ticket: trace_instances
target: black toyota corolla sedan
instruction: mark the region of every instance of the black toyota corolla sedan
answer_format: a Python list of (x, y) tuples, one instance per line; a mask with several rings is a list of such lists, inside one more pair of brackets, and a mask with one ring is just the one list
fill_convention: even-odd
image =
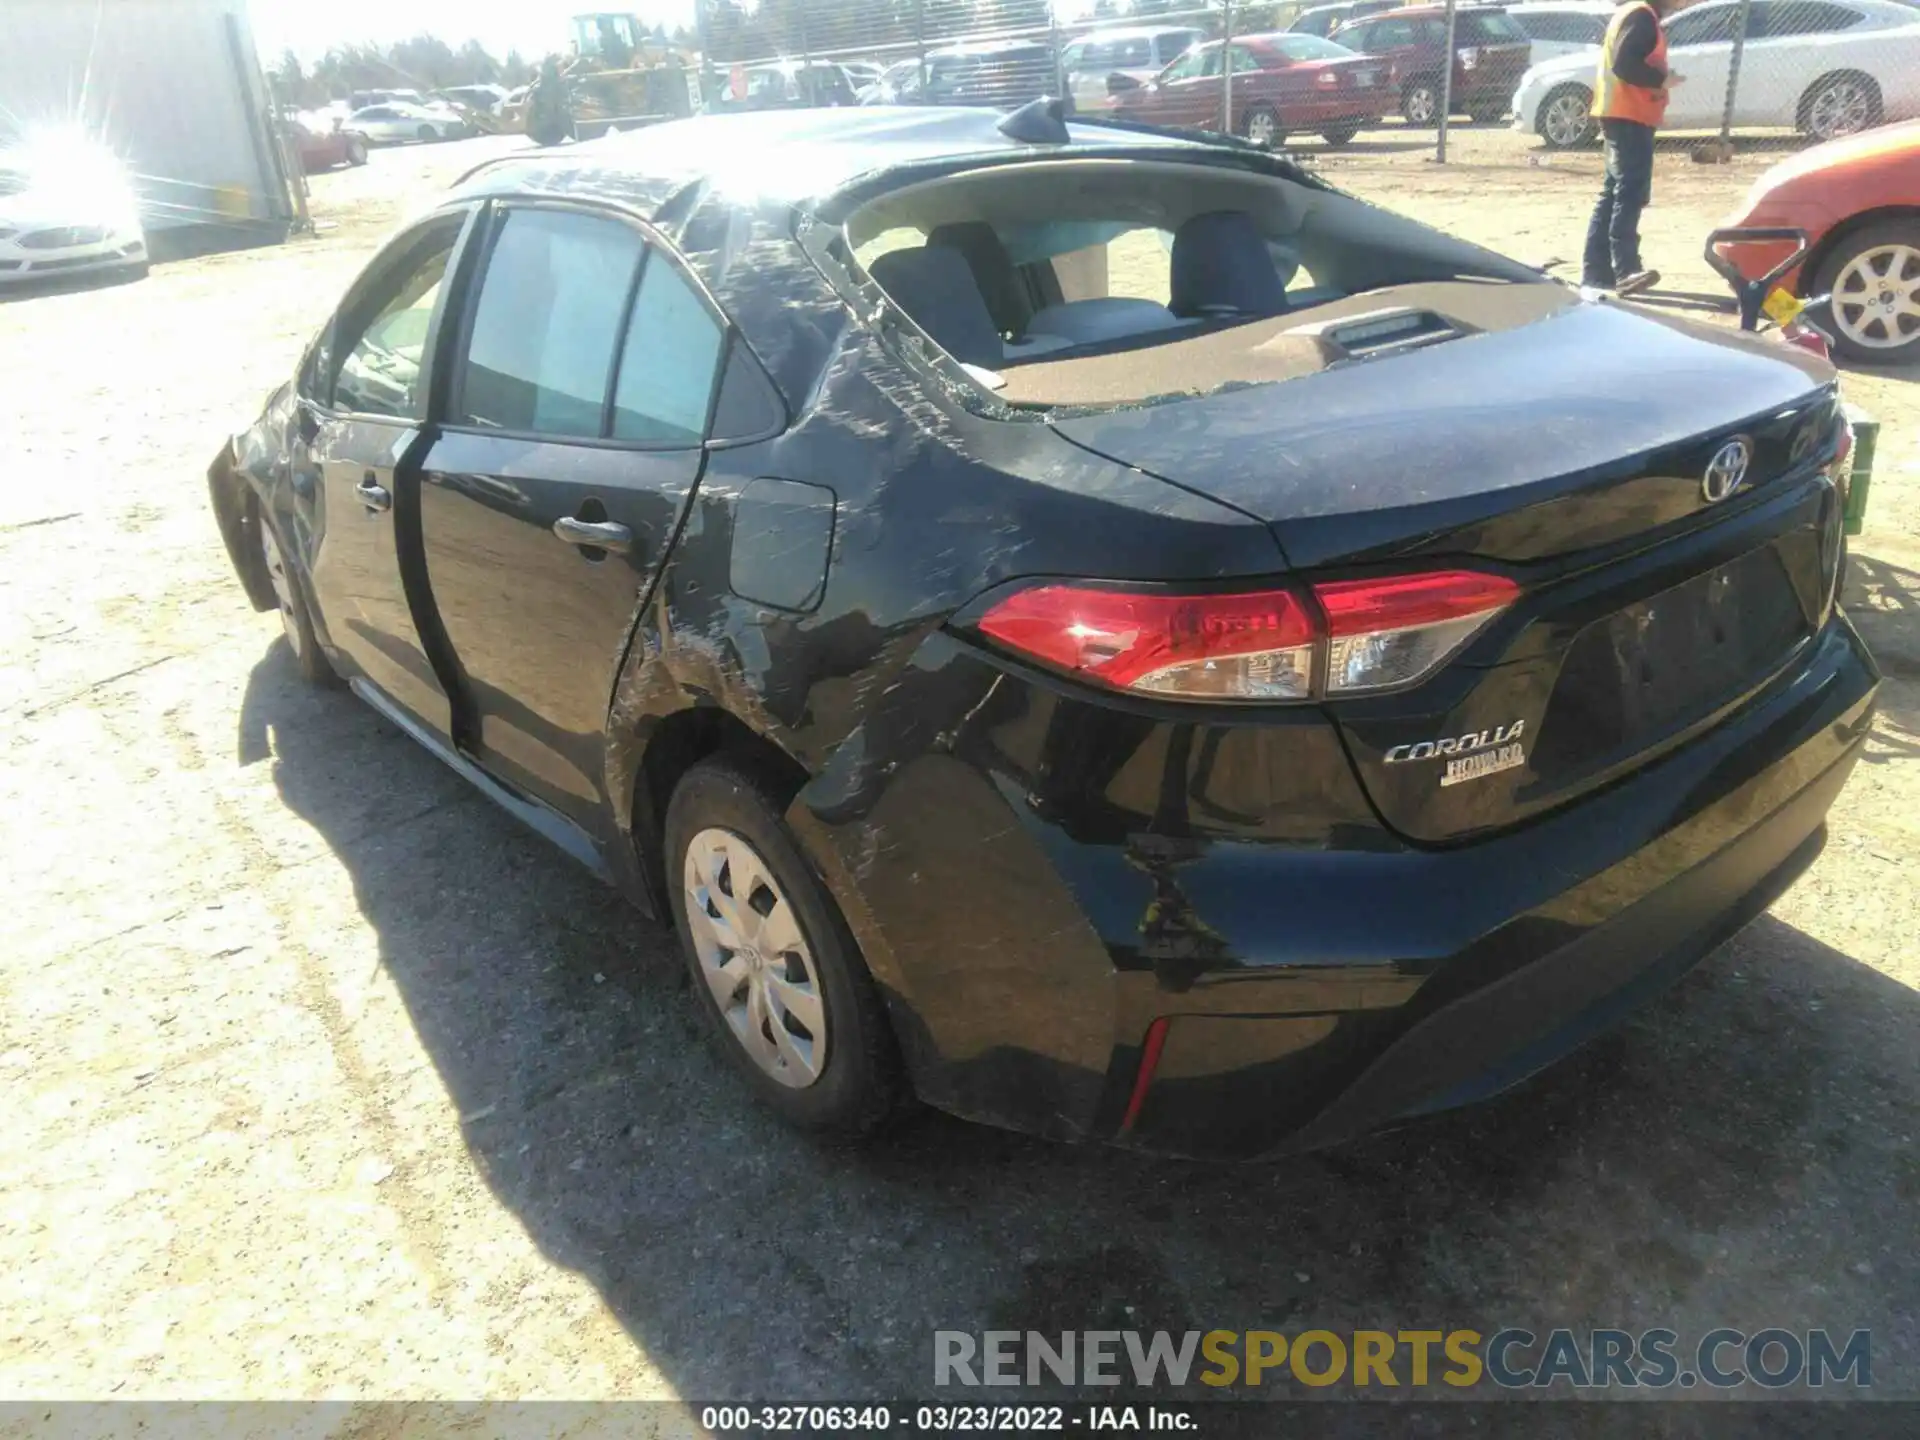
[(1846, 431), (1830, 369), (1802, 352), (1586, 296), (1529, 268), (1344, 195), (1279, 157), (1230, 144), (1025, 113), (868, 109), (704, 118), (485, 165), (397, 235), (367, 267), (254, 425), (222, 447), (209, 475), (220, 526), (253, 605), (278, 609), (301, 672), (358, 696), (679, 933), (698, 1006), (762, 1099), (796, 1124), (842, 1137), (870, 1132), (913, 1096), (966, 1116), (1058, 1137), (1222, 1157), (1317, 1145), (1503, 1089), (1577, 1046), (1752, 919), (1808, 865), (1870, 726), (1878, 674), (1837, 604)]

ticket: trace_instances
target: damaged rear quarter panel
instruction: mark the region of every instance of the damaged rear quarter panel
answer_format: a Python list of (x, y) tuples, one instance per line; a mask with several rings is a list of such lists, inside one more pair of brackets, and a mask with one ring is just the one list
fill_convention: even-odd
[[(829, 881), (891, 1006), (923, 1095), (976, 1118), (1034, 1114), (1033, 1085), (1051, 1097), (1054, 1134), (1085, 1133), (1114, 1049), (1112, 961), (1025, 822), (987, 772), (955, 756), (961, 738), (992, 700), (993, 667), (953, 661), (967, 652), (940, 628), (953, 612), (993, 585), (1028, 575), (1180, 580), (1272, 575), (1283, 561), (1269, 530), (1249, 517), (1065, 442), (1044, 426), (977, 415), (877, 337), (878, 293), (858, 291), (851, 306), (793, 240), (789, 208), (750, 212), (713, 198), (683, 232), (688, 259), (733, 318), (785, 396), (792, 420), (784, 434), (757, 444), (713, 450), (675, 552), (645, 610), (614, 695), (608, 793), (633, 796), (646, 745), (667, 717), (693, 706), (719, 706), (792, 758), (807, 777), (788, 814), (813, 863)], [(812, 612), (785, 611), (742, 598), (729, 588), (735, 504), (763, 477), (823, 486), (837, 498), (825, 587)], [(994, 917), (965, 914), (969, 869), (1015, 880), (1054, 937), (1041, 968), (1028, 950), (1033, 920), (1001, 930)], [(657, 864), (657, 837), (635, 833), (635, 850)], [(993, 1092), (968, 1089), (968, 1073), (998, 1075)]]

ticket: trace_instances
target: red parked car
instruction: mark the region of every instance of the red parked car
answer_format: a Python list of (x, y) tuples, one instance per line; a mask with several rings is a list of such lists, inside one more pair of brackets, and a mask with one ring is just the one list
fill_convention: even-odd
[[(1362, 127), (1391, 113), (1398, 99), (1391, 66), (1360, 55), (1342, 45), (1307, 33), (1277, 32), (1236, 37), (1231, 44), (1233, 130), (1258, 143), (1277, 146), (1289, 133), (1317, 132), (1331, 145), (1346, 145)], [(1219, 129), (1224, 45), (1217, 41), (1192, 47), (1144, 85), (1118, 73), (1112, 78), (1114, 113), (1123, 118), (1167, 125)]]
[(296, 139), (303, 168), (309, 173), (332, 169), (340, 165), (359, 166), (367, 163), (369, 148), (366, 136), (337, 124), (330, 130), (322, 131), (296, 118), (290, 122)]
[[(1900, 363), (1920, 359), (1920, 120), (1874, 129), (1822, 144), (1776, 164), (1756, 181), (1742, 205), (1722, 223), (1725, 228), (1794, 227), (1806, 231), (1812, 248), (1805, 263), (1782, 283), (1804, 297), (1832, 294), (1830, 331), (1841, 354), (1857, 362)], [(1750, 278), (1759, 278), (1791, 253), (1791, 246), (1759, 242), (1723, 247), (1723, 253)]]
[[(1340, 26), (1334, 37), (1340, 44), (1391, 63), (1399, 79), (1399, 111), (1411, 125), (1437, 125), (1440, 117), (1446, 45), (1445, 8), (1428, 4), (1374, 15)], [(1530, 63), (1532, 41), (1503, 8), (1485, 6), (1461, 6), (1456, 14), (1451, 110), (1483, 123), (1499, 121), (1509, 113), (1516, 88)]]

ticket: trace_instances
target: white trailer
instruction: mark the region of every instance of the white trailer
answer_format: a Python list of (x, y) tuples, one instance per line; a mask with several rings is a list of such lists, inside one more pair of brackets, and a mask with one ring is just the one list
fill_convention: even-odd
[(283, 240), (299, 215), (302, 179), (289, 174), (243, 0), (0, 0), (0, 144), (21, 140), (40, 127), (79, 126), (122, 158), (134, 174), (150, 251), (156, 259)]

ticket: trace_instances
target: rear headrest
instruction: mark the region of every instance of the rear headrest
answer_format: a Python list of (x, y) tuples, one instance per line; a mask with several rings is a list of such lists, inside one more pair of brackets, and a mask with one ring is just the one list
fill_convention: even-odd
[(1004, 362), (1004, 347), (968, 264), (958, 250), (929, 246), (891, 251), (874, 260), (868, 270), (873, 279), (910, 318), (957, 361), (995, 370)]
[(1263, 236), (1250, 215), (1243, 211), (1214, 211), (1193, 216), (1179, 227), (1171, 247), (1170, 308), (1177, 316), (1192, 316), (1222, 311), (1246, 315), (1272, 315), (1287, 310), (1286, 290)]
[(1014, 336), (1022, 335), (1031, 317), (1031, 307), (1015, 266), (1003, 242), (989, 223), (982, 221), (963, 221), (937, 226), (927, 234), (927, 246), (957, 250), (967, 261), (997, 331)]

